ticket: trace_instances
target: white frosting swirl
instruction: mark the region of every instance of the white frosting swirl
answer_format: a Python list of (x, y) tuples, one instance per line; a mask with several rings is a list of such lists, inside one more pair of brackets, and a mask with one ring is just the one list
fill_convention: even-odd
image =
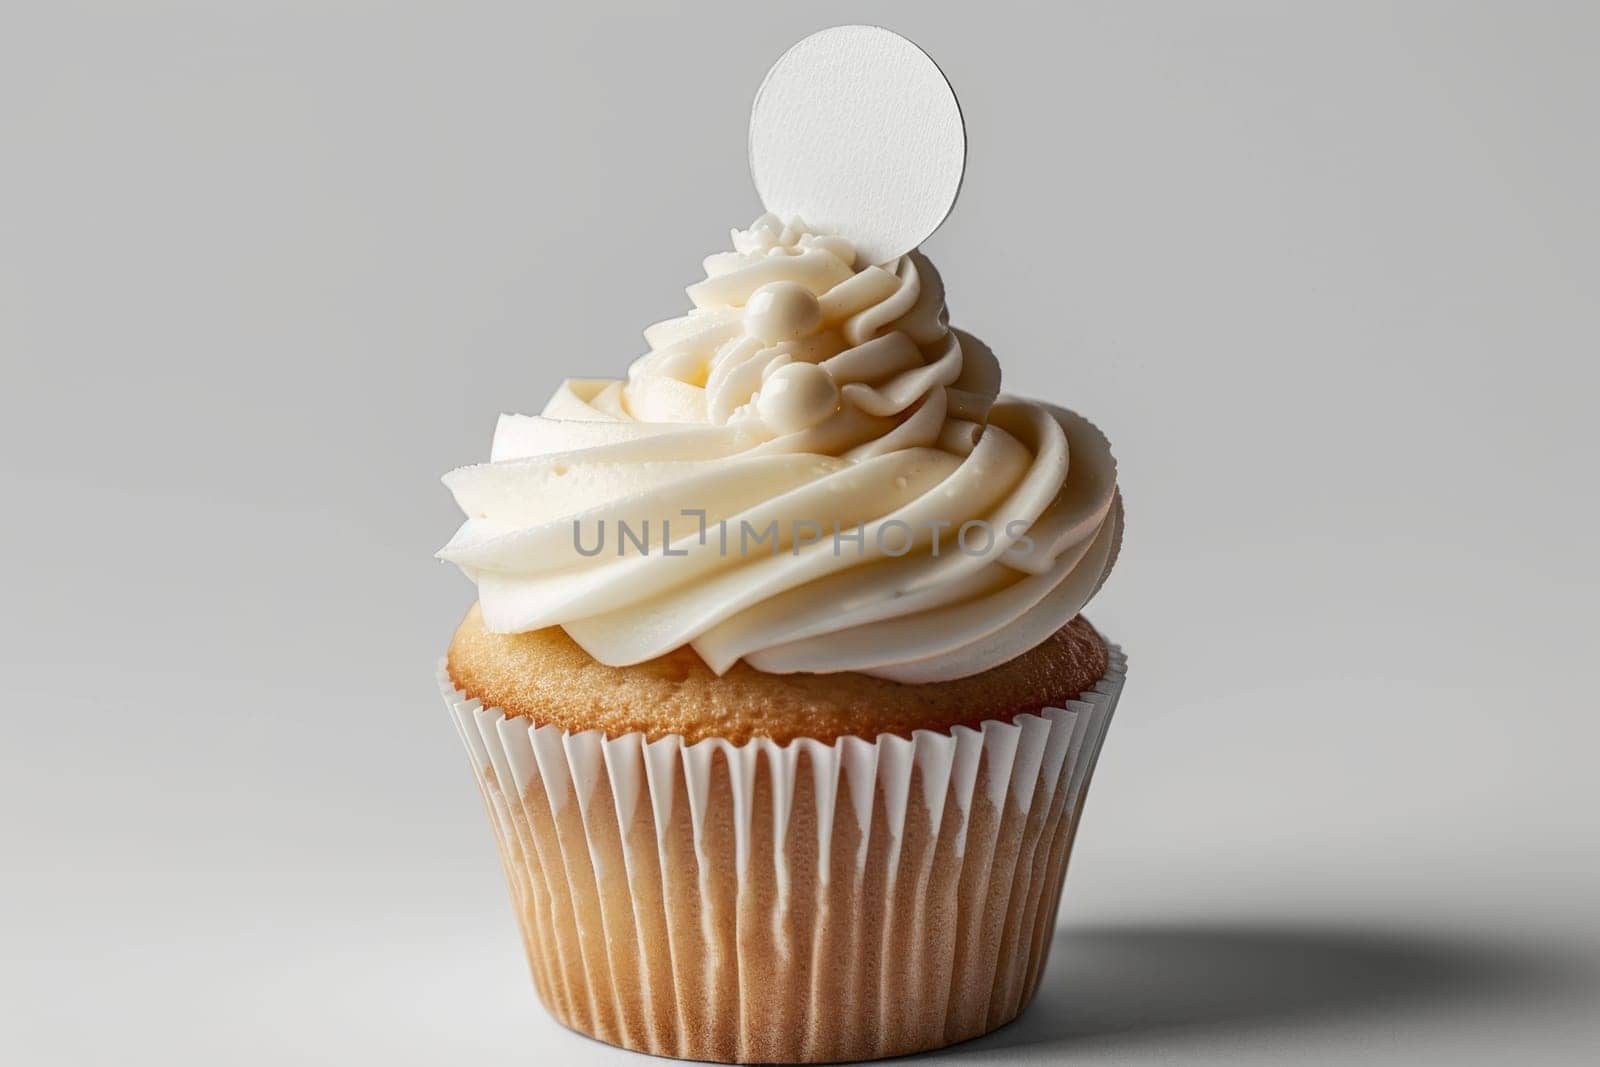
[(468, 518), (439, 556), (460, 566), (476, 583), (488, 628), (513, 633), (560, 624), (597, 661), (633, 665), (688, 644), (718, 673), (741, 660), (769, 672), (860, 672), (907, 682), (939, 681), (977, 673), (1022, 654), (1072, 619), (1106, 579), (1120, 541), (1121, 510), (1110, 447), (1089, 422), (1061, 408), (999, 395), (1000, 373), (991, 351), (974, 337), (949, 327), (940, 278), (916, 251), (887, 266), (858, 265), (850, 243), (768, 215), (733, 236), (734, 250), (705, 260), (706, 278), (687, 289), (694, 310), (645, 331), (651, 350), (630, 367), (626, 380), (568, 379), (537, 417), (502, 415), (488, 464), (459, 468), (444, 479)]

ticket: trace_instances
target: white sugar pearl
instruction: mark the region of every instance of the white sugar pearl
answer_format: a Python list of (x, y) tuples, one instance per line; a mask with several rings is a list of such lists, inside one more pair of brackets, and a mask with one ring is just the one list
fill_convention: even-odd
[(821, 309), (817, 298), (803, 285), (790, 281), (780, 281), (763, 285), (752, 293), (744, 309), (744, 327), (747, 334), (761, 341), (772, 343), (802, 337), (814, 331), (821, 323)]
[(820, 423), (839, 408), (839, 391), (830, 375), (818, 365), (806, 363), (790, 363), (778, 368), (763, 382), (757, 402), (758, 413), (769, 428), (780, 434), (796, 433)]

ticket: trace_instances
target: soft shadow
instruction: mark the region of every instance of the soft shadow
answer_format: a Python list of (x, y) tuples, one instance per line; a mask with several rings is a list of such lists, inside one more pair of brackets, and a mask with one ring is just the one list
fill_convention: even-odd
[(1170, 1038), (1174, 1033), (1216, 1028), (1237, 1031), (1337, 1020), (1400, 1016), (1442, 1004), (1485, 1003), (1535, 998), (1594, 986), (1594, 973), (1558, 956), (1469, 940), (1372, 930), (1305, 926), (1208, 925), (1128, 926), (1070, 929), (1057, 933), (1048, 967), (1035, 1000), (1017, 1021), (986, 1037), (955, 1047), (963, 1051), (1074, 1043), (1116, 1034), (1118, 1046), (1141, 1037)]

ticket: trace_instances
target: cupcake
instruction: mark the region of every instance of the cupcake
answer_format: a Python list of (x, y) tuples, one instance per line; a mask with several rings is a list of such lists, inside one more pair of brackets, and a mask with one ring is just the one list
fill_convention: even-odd
[(455, 470), (444, 479), (468, 518), (441, 554), (476, 581), (479, 599), (457, 631), (439, 677), (487, 804), (539, 996), (560, 1023), (606, 1042), (659, 1055), (729, 1062), (817, 1062), (895, 1056), (973, 1037), (1012, 1020), (1033, 996), (1052, 937), (1065, 869), (1097, 753), (1123, 682), (1124, 658), (1078, 613), (1112, 570), (1123, 521), (1113, 458), (1102, 434), (1070, 410), (1002, 395), (996, 358), (979, 340), (949, 326), (940, 277), (920, 252), (881, 266), (859, 261), (848, 238), (767, 215), (733, 236), (733, 251), (710, 256), (687, 315), (648, 328), (649, 349), (621, 380), (569, 379), (538, 416), (502, 415), (488, 463)]
[(454, 635), (438, 678), (486, 802), (539, 997), (561, 1024), (606, 1042), (659, 1055), (730, 1063), (865, 1060), (936, 1048), (1010, 1022), (1033, 997), (1052, 938), (1066, 867), (1093, 767), (1123, 683), (1125, 660), (1079, 613), (1113, 569), (1123, 515), (1110, 446), (1086, 419), (1063, 408), (1000, 394), (1000, 366), (983, 342), (950, 326), (941, 279), (917, 246), (953, 204), (966, 148), (958, 109), (944, 77), (915, 46), (879, 28), (825, 30), (791, 49), (763, 86), (752, 122), (752, 170), (769, 209), (796, 196), (806, 211), (768, 212), (707, 260), (686, 314), (645, 330), (649, 350), (619, 379), (568, 379), (537, 416), (501, 415), (488, 461), (445, 476), (467, 519), (440, 554), (475, 581), (479, 597)]

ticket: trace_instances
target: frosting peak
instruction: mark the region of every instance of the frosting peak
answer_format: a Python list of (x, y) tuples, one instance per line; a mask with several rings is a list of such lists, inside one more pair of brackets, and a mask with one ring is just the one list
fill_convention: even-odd
[(568, 379), (537, 417), (502, 415), (488, 464), (459, 469), (444, 478), (468, 518), (441, 554), (477, 581), (488, 628), (508, 633), (559, 624), (596, 659), (614, 666), (640, 662), (689, 643), (718, 672), (742, 658), (767, 671), (858, 671), (913, 683), (979, 673), (1033, 647), (1071, 619), (1105, 579), (1120, 541), (1120, 504), (1109, 446), (1085, 419), (1062, 409), (999, 395), (1000, 368), (986, 345), (948, 325), (942, 282), (920, 251), (883, 266), (860, 265), (849, 241), (767, 215), (733, 236), (733, 250), (706, 258), (705, 279), (687, 288), (692, 310), (644, 331), (651, 350), (632, 364), (625, 380)]

